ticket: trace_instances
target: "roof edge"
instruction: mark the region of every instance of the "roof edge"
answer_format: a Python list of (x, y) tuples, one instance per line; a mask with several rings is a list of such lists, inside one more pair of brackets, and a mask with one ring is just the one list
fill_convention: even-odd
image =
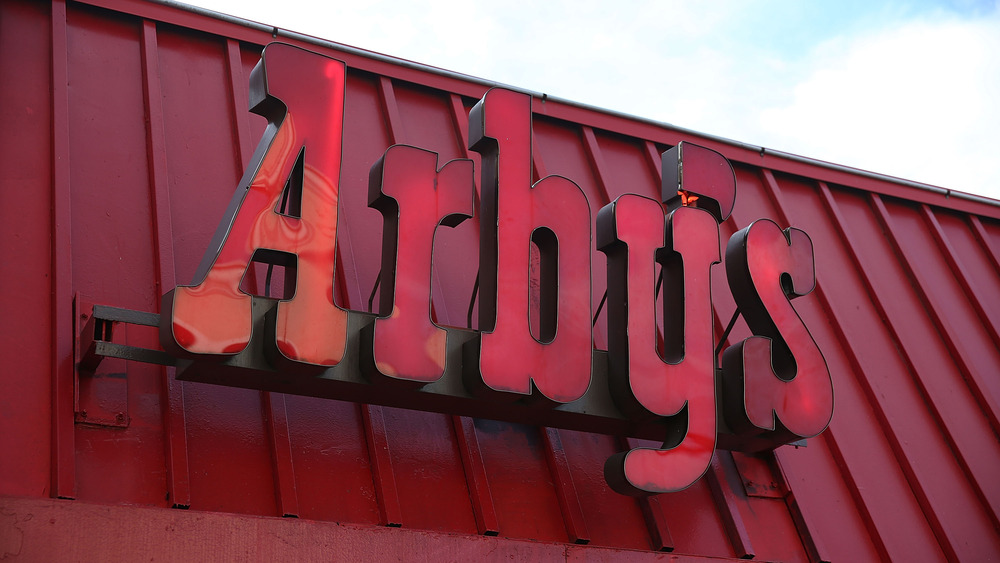
[(1000, 208), (1000, 200), (968, 193), (816, 159), (735, 140), (686, 128), (669, 123), (586, 104), (511, 85), (485, 79), (344, 44), (222, 13), (174, 0), (146, 0), (152, 3), (189, 12), (251, 29), (255, 31), (268, 33), (275, 39), (282, 37), (387, 63), (456, 80), (468, 82), (487, 87), (500, 87), (529, 95), (535, 98), (589, 111), (659, 127), (668, 128), (680, 133), (699, 137), (747, 151), (773, 156), (799, 163), (925, 191), (942, 196)]

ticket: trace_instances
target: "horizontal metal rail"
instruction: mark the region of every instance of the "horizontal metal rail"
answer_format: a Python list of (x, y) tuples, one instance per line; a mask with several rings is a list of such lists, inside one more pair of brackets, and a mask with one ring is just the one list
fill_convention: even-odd
[[(364, 350), (371, 350), (372, 326), (376, 315), (349, 310), (348, 325), (348, 345), (343, 360), (335, 366), (319, 371), (290, 372), (276, 369), (267, 362), (265, 349), (273, 344), (263, 337), (268, 316), (278, 304), (276, 300), (254, 297), (254, 337), (243, 351), (227, 359), (178, 359), (164, 351), (112, 343), (114, 325), (121, 323), (154, 327), (159, 325), (160, 315), (100, 305), (96, 305), (81, 335), (81, 370), (93, 372), (105, 357), (177, 367), (176, 379), (293, 394), (474, 417), (663, 441), (670, 426), (679, 423), (674, 416), (644, 422), (631, 420), (622, 414), (615, 405), (608, 386), (607, 351), (593, 350), (592, 384), (586, 394), (576, 401), (540, 408), (530, 402), (506, 402), (470, 394), (463, 382), (462, 353), (465, 342), (479, 337), (477, 331), (449, 328), (447, 369), (439, 380), (416, 387), (373, 377), (374, 361)], [(718, 431), (718, 448), (745, 452), (768, 450), (781, 445), (768, 438), (735, 436), (720, 419)], [(796, 446), (805, 446), (805, 440), (784, 442)]]
[(80, 336), (80, 348), (81, 352), (80, 369), (86, 372), (94, 372), (105, 357), (115, 358), (169, 366), (176, 366), (176, 359), (165, 351), (133, 346), (112, 342), (115, 325), (119, 323), (153, 327), (159, 326), (160, 315), (154, 313), (142, 312), (102, 305), (95, 305), (92, 314), (84, 327)]

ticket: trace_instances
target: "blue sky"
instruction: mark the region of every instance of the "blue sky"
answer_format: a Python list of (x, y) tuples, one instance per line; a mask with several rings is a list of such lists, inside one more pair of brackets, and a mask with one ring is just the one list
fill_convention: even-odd
[(703, 2), (692, 0), (550, 0), (539, 3), (520, 0), (485, 2), (319, 2), (304, 0), (196, 0), (202, 7), (330, 40), (580, 102), (765, 147), (1000, 200), (1000, 0), (842, 1), (742, 0)]

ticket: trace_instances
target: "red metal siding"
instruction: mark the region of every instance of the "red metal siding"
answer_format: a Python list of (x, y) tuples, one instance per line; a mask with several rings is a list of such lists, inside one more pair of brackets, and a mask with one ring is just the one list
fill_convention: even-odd
[[(0, 276), (0, 306), (5, 312), (0, 327), (5, 358), (2, 373), (4, 390), (0, 395), (0, 444), (3, 460), (0, 464), (0, 486), (6, 495), (46, 496), (50, 493), (51, 369), (53, 352), (51, 255), (52, 225), (52, 99), (49, 76), (51, 41), (48, 5), (28, 3), (5, 6), (0, 19), (0, 52), (5, 53), (0, 61), (0, 121), (3, 125), (3, 148), (0, 152), (0, 166), (3, 176), (0, 198), (0, 260), (3, 272)], [(33, 312), (33, 320), (14, 321), (27, 311)]]
[[(250, 529), (242, 514), (356, 524), (395, 550), (413, 540), (411, 531), (377, 530), (379, 525), (459, 535), (427, 535), (428, 541), (457, 557), (483, 555), (460, 537), (480, 535), (503, 553), (532, 558), (631, 558), (660, 550), (711, 557), (771, 560), (985, 560), (1000, 553), (1000, 216), (1000, 207), (834, 169), (552, 100), (534, 99), (535, 178), (557, 173), (577, 181), (595, 211), (624, 192), (658, 196), (660, 152), (683, 139), (721, 151), (735, 166), (739, 186), (735, 212), (722, 227), (723, 238), (763, 216), (808, 231), (816, 248), (818, 289), (795, 304), (831, 366), (837, 407), (830, 429), (803, 448), (786, 447), (756, 456), (719, 451), (707, 476), (683, 492), (638, 500), (611, 492), (602, 477), (603, 460), (626, 444), (609, 436), (175, 381), (172, 368), (109, 360), (74, 391), (73, 346), (80, 318), (94, 302), (156, 312), (163, 291), (190, 280), (262, 132), (263, 119), (246, 111), (248, 74), (272, 34), (161, 5), (119, 0), (64, 4), (11, 0), (0, 5), (0, 261), (3, 265), (0, 334), (0, 501), (9, 531), (26, 509), (84, 519), (94, 503), (227, 512), (235, 528)], [(467, 149), (467, 111), (487, 88), (481, 83), (283, 38), (348, 62), (337, 299), (342, 306), (366, 311), (380, 268), (381, 215), (366, 204), (369, 168), (390, 144), (407, 143), (438, 152), (441, 160), (480, 157)], [(432, 311), (440, 324), (466, 327), (478, 261), (478, 225), (476, 219), (437, 234)], [(735, 308), (721, 264), (712, 274), (717, 333), (721, 334)], [(79, 534), (86, 527), (29, 528), (28, 541), (40, 558), (46, 547), (30, 534)], [(593, 251), (595, 312), (605, 290), (605, 256)], [(156, 347), (155, 329), (129, 328), (129, 344)], [(299, 522), (261, 526), (260, 548)], [(76, 509), (13, 497), (74, 497)], [(595, 326), (595, 347), (607, 347), (604, 312)], [(128, 529), (129, 509), (109, 509), (110, 517)], [(729, 337), (730, 345), (750, 335), (742, 320)], [(225, 518), (212, 515), (216, 539), (223, 542)], [(318, 523), (300, 523), (321, 535), (334, 533)], [(574, 543), (589, 547), (553, 551), (553, 545)], [(536, 540), (528, 545), (501, 538)]]

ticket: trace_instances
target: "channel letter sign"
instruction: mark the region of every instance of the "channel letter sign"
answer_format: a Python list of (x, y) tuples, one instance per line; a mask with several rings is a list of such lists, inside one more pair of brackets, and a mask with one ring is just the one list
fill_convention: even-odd
[[(341, 308), (334, 300), (342, 150), (344, 142), (346, 64), (293, 46), (273, 42), (251, 75), (251, 110), (268, 119), (267, 129), (191, 284), (164, 294), (160, 329), (162, 347), (178, 359), (178, 378), (653, 439), (662, 446), (636, 448), (611, 456), (604, 467), (608, 484), (618, 492), (635, 495), (681, 491), (703, 476), (717, 447), (755, 451), (817, 435), (827, 427), (833, 414), (833, 389), (826, 361), (791, 302), (816, 287), (813, 246), (805, 232), (760, 218), (731, 237), (723, 254), (719, 228), (736, 205), (736, 179), (730, 163), (718, 152), (686, 142), (663, 153), (663, 185), (660, 200), (627, 193), (593, 213), (585, 195), (572, 180), (553, 175), (532, 183), (532, 113), (529, 95), (499, 88), (489, 90), (469, 114), (469, 147), (482, 156), (477, 209), (473, 161), (461, 158), (441, 165), (435, 152), (394, 144), (372, 166), (367, 200), (383, 217), (380, 306), (383, 316)], [(431, 318), (431, 269), (436, 229), (453, 227), (474, 216), (479, 220), (478, 330), (438, 326)], [(719, 366), (711, 290), (712, 268), (724, 261), (730, 290), (753, 335), (725, 349)], [(593, 350), (592, 256), (593, 246), (607, 256), (607, 351)], [(254, 261), (283, 267), (290, 293), (278, 300), (241, 291), (241, 282)], [(539, 274), (531, 277), (531, 247), (537, 248)], [(537, 305), (528, 297), (537, 282)]]

